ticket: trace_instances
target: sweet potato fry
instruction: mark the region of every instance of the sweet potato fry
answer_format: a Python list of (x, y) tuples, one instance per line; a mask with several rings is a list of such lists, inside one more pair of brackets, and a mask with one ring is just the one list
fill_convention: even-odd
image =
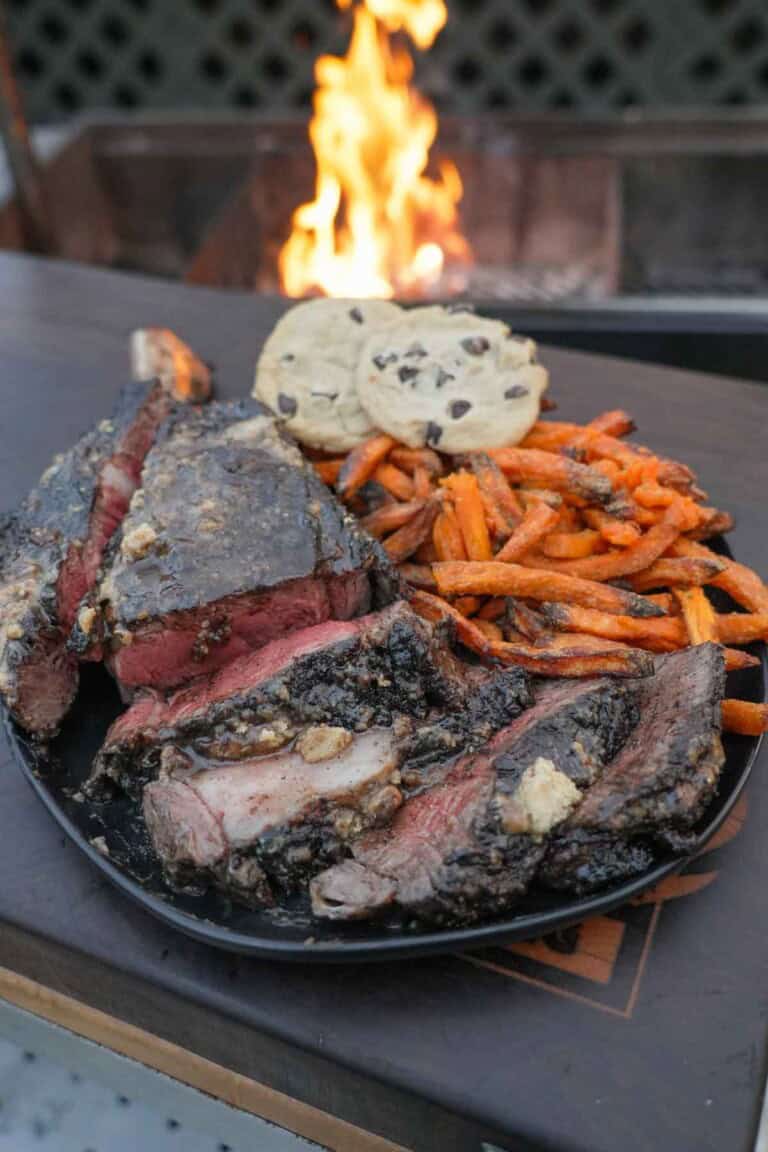
[(694, 540), (705, 540), (715, 536), (725, 534), (734, 528), (734, 517), (730, 514), (715, 508), (701, 507), (700, 512), (699, 524), (690, 534)]
[(588, 509), (584, 510), (583, 516), (588, 525), (599, 532), (608, 543), (616, 547), (628, 547), (637, 542), (641, 535), (640, 529), (634, 522), (620, 518), (602, 509)]
[(341, 467), (337, 481), (337, 491), (341, 497), (347, 498), (360, 488), (373, 474), (377, 467), (393, 448), (396, 442), (391, 436), (382, 434), (372, 436), (351, 451)]
[(435, 521), (433, 528), (433, 541), (437, 559), (442, 561), (459, 560), (467, 560), (467, 554), (462, 533), (452, 504), (446, 503)]
[(521, 443), (520, 447), (556, 452), (571, 441), (583, 431), (583, 427), (577, 424), (555, 421), (537, 421)]
[(703, 558), (671, 558), (665, 557), (657, 561), (644, 571), (630, 577), (629, 582), (633, 590), (640, 593), (666, 587), (690, 587), (703, 584), (712, 584), (725, 567), (714, 556), (711, 560)]
[(561, 677), (586, 677), (596, 675), (609, 675), (621, 677), (638, 677), (651, 675), (653, 671), (653, 658), (649, 653), (590, 636), (554, 636), (547, 645), (538, 646), (507, 642), (489, 641), (490, 654), (504, 663), (519, 665), (538, 675)]
[(746, 608), (752, 613), (768, 613), (768, 588), (757, 574), (749, 568), (730, 559), (717, 555), (705, 546), (685, 538), (679, 538), (671, 551), (672, 556), (709, 560), (720, 565), (719, 573), (712, 579), (706, 581), (728, 593), (735, 602)]
[(414, 500), (404, 503), (394, 503), (383, 506), (361, 519), (361, 526), (372, 535), (379, 538), (404, 526), (418, 513), (423, 509), (425, 502), (421, 500)]
[(571, 604), (545, 603), (542, 607), (542, 615), (549, 625), (559, 631), (578, 632), (626, 643), (658, 652), (674, 651), (687, 645), (688, 634), (682, 619), (677, 617), (641, 620), (632, 617), (614, 615)]
[(477, 479), (488, 517), (492, 524), (496, 535), (506, 538), (520, 521), (523, 515), (523, 510), (518, 499), (498, 466), (486, 453), (474, 453), (469, 458), (472, 469)]
[(469, 595), (460, 597), (455, 599), (453, 604), (454, 608), (462, 614), (462, 616), (469, 617), (474, 615), (478, 610), (482, 602), (480, 597)]
[(690, 644), (695, 645), (718, 640), (715, 610), (701, 587), (697, 586), (690, 588), (675, 588), (674, 593), (681, 607), (683, 620), (686, 627)]
[(753, 614), (745, 613), (728, 613), (717, 615), (716, 620), (717, 639), (724, 644), (745, 644), (757, 641), (768, 641), (768, 613)]
[(680, 616), (681, 612), (679, 603), (671, 592), (661, 592), (657, 593), (650, 593), (645, 596), (646, 599), (656, 604), (668, 615)]
[(534, 505), (543, 503), (558, 511), (562, 509), (563, 505), (563, 498), (561, 494), (549, 489), (541, 489), (533, 487), (527, 488), (522, 487), (516, 490), (516, 494), (521, 504), (526, 510)]
[(507, 608), (507, 620), (510, 628), (526, 640), (536, 643), (549, 639), (552, 629), (542, 613), (533, 609), (523, 601), (511, 597), (506, 600)]
[(557, 559), (581, 559), (594, 555), (597, 546), (602, 539), (600, 533), (591, 529), (585, 529), (577, 532), (553, 532), (544, 538), (541, 545), (541, 549), (544, 555)]
[(511, 595), (541, 601), (564, 601), (619, 614), (642, 617), (661, 616), (664, 610), (631, 592), (557, 572), (533, 569), (515, 564), (494, 562), (483, 563), (461, 562), (436, 563), (433, 568), (441, 596), (452, 596), (469, 594), (499, 596)]
[(383, 545), (387, 553), (392, 560), (399, 563), (411, 556), (430, 535), (435, 519), (439, 513), (442, 501), (441, 494), (437, 493), (426, 502), (419, 512), (411, 518), (409, 522), (384, 540)]
[(408, 501), (414, 497), (414, 489), (413, 480), (404, 472), (387, 460), (376, 467), (372, 478), (399, 500)]
[(721, 708), (722, 726), (725, 731), (748, 736), (758, 736), (768, 731), (768, 705), (733, 699), (722, 700)]
[(473, 561), (489, 561), (493, 554), (485, 516), (485, 511), (476, 476), (468, 472), (458, 472), (450, 475), (441, 482), (451, 494), (457, 518), (468, 557)]
[(759, 666), (760, 660), (756, 657), (739, 649), (727, 647), (723, 649), (726, 671), (731, 672)]
[(503, 598), (494, 598), (487, 601), (482, 607), (477, 614), (478, 618), (488, 620), (494, 621), (505, 615), (507, 608), (507, 601)]
[(535, 449), (508, 448), (494, 449), (489, 453), (509, 479), (520, 481), (530, 481), (557, 490), (564, 490), (592, 502), (603, 504), (610, 500), (612, 489), (609, 479), (601, 473), (567, 458)]
[(558, 512), (545, 503), (536, 503), (527, 509), (521, 522), (495, 557), (497, 562), (511, 562), (519, 560), (534, 547), (558, 524), (559, 518)]
[(498, 642), (505, 640), (501, 629), (495, 622), (480, 618), (475, 618), (473, 622), (483, 633), (489, 640)]
[(424, 589), (430, 591), (436, 591), (436, 582), (430, 566), (406, 562), (399, 566), (400, 573), (407, 583), (416, 588)]
[(582, 560), (563, 561), (558, 564), (558, 571), (591, 580), (600, 581), (614, 580), (645, 570), (667, 551), (680, 534), (681, 517), (677, 505), (673, 505), (664, 513), (664, 520), (650, 529), (634, 544), (624, 549), (590, 557)]
[(438, 477), (443, 474), (443, 465), (439, 455), (430, 448), (420, 448), (414, 449), (403, 446), (395, 446), (389, 454), (389, 460), (396, 466), (410, 475), (414, 474), (417, 467), (424, 467), (431, 476)]
[(343, 458), (333, 459), (317, 460), (313, 462), (313, 467), (325, 484), (332, 486), (336, 483), (342, 466), (344, 462)]
[(584, 427), (583, 431), (571, 441), (572, 447), (579, 448), (585, 447), (595, 435), (603, 434), (614, 437), (619, 437), (630, 433), (635, 430), (636, 425), (632, 417), (624, 411), (618, 409), (605, 412), (592, 420)]
[(432, 479), (427, 469), (419, 463), (414, 470), (413, 475), (413, 487), (414, 497), (418, 499), (427, 499), (432, 491)]
[(420, 565), (430, 565), (438, 559), (431, 534), (419, 547), (413, 556), (413, 560)]
[(458, 639), (470, 649), (480, 655), (488, 655), (490, 641), (474, 622), (469, 620), (442, 598), (421, 590), (412, 590), (409, 596), (410, 605), (419, 615), (433, 623), (450, 620), (454, 625)]

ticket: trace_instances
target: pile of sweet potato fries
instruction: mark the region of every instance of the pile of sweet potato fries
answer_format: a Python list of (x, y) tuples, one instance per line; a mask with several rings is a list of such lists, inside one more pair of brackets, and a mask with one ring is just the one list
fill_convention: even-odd
[[(429, 620), (451, 619), (463, 644), (483, 658), (517, 664), (543, 676), (642, 675), (652, 671), (652, 654), (711, 641), (722, 643), (729, 671), (757, 665), (757, 658), (735, 646), (768, 639), (768, 588), (755, 572), (712, 551), (701, 542), (732, 527), (731, 516), (709, 506), (689, 467), (622, 440), (635, 426), (624, 411), (610, 411), (584, 426), (550, 420), (538, 422), (520, 445), (450, 458), (427, 448), (411, 450), (385, 435), (375, 435), (343, 458), (315, 458), (314, 467), (400, 567), (415, 610)], [(768, 706), (728, 699), (721, 710), (725, 729), (752, 736), (768, 729)], [(712, 586), (728, 594), (741, 611), (717, 613), (703, 587)]]

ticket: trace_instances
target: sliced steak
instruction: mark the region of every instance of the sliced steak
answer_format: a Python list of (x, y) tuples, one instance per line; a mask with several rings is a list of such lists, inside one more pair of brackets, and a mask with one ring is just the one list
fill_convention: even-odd
[(71, 450), (57, 457), (16, 513), (0, 525), (0, 693), (14, 718), (31, 733), (45, 738), (55, 733), (74, 696), (78, 684), (77, 657), (67, 650), (67, 638), (80, 612), (83, 627), (91, 627), (92, 611), (82, 603), (95, 582), (109, 541), (126, 513), (138, 481), (144, 459), (172, 402), (159, 384), (131, 384), (122, 391), (114, 416), (84, 436)]
[(281, 435), (272, 416), (255, 401), (214, 405), (172, 418), (145, 463), (141, 491), (124, 523), (118, 554), (100, 590), (113, 671), (124, 686), (172, 687), (221, 666), (281, 636), (328, 619), (347, 620), (389, 602), (395, 594), (396, 579), (382, 550), (338, 504), (294, 445)]
[(257, 905), (273, 903), (275, 890), (295, 887), (318, 869), (344, 856), (349, 838), (390, 818), (401, 802), (393, 730), (377, 728), (355, 736), (345, 729), (315, 725), (304, 732), (292, 750), (256, 760), (214, 765), (207, 761), (200, 771), (200, 761), (166, 745), (161, 776), (144, 788), (143, 810), (151, 839), (170, 879), (177, 884), (200, 881), (217, 883), (242, 900)]
[(462, 924), (500, 913), (526, 892), (546, 849), (547, 837), (580, 800), (579, 787), (598, 776), (607, 759), (614, 754), (632, 730), (638, 716), (633, 685), (606, 680), (555, 685), (543, 688), (535, 706), (499, 733), (479, 752), (446, 762), (441, 771), (429, 768), (422, 790), (406, 801), (389, 828), (364, 835), (352, 843), (353, 862), (346, 861), (317, 876), (310, 885), (314, 911), (318, 916), (336, 919), (360, 918), (396, 904), (407, 916), (437, 924)]
[(662, 849), (684, 850), (692, 827), (697, 823), (715, 793), (724, 757), (720, 734), (720, 705), (726, 684), (723, 651), (715, 644), (704, 644), (657, 658), (655, 677), (638, 685), (641, 708), (641, 721), (609, 767), (587, 791), (582, 802), (551, 843), (542, 871), (542, 880), (553, 887), (583, 892), (624, 879), (647, 869)]
[(437, 630), (414, 614), (405, 602), (398, 602), (377, 613), (351, 621), (328, 621), (278, 640), (167, 696), (155, 690), (140, 692), (132, 705), (113, 725), (94, 765), (93, 780), (106, 776), (128, 787), (132, 778), (147, 779), (157, 773), (163, 744), (189, 744), (202, 755), (226, 759), (242, 759), (286, 745), (307, 723), (326, 723), (360, 731), (376, 725), (391, 725), (397, 715), (424, 719), (432, 708), (450, 709), (462, 717), (465, 744), (469, 728), (476, 729), (476, 696), (485, 703), (484, 723), (494, 732), (515, 717), (532, 701), (526, 675), (516, 668), (493, 672), (464, 665), (451, 653), (442, 629)]

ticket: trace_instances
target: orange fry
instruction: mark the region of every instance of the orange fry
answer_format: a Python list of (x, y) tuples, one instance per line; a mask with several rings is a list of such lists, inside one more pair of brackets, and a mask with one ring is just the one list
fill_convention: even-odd
[(516, 596), (542, 601), (564, 601), (619, 614), (642, 617), (663, 616), (663, 609), (630, 592), (558, 572), (534, 569), (514, 564), (494, 562), (481, 563), (465, 562), (435, 563), (433, 570), (441, 596), (467, 595)]
[(452, 474), (441, 482), (451, 493), (457, 517), (467, 554), (471, 560), (482, 561), (490, 560), (493, 554), (485, 516), (485, 512), (476, 475), (466, 472), (459, 472)]
[(506, 664), (516, 664), (542, 676), (569, 677), (586, 677), (596, 675), (610, 675), (622, 677), (639, 677), (651, 675), (653, 671), (653, 658), (649, 653), (588, 635), (553, 636), (548, 643), (543, 645), (530, 645), (518, 642), (490, 642), (490, 654)]
[(723, 565), (713, 556), (712, 560), (701, 558), (661, 558), (644, 571), (636, 574), (629, 579), (632, 588), (640, 593), (666, 587), (689, 587), (702, 584), (713, 584), (718, 576), (723, 570)]
[(409, 601), (412, 607), (419, 615), (433, 623), (449, 620), (453, 622), (458, 639), (470, 649), (480, 655), (487, 655), (490, 645), (489, 640), (477, 625), (465, 617), (445, 600), (428, 592), (413, 589), (409, 595)]
[(614, 615), (571, 604), (546, 603), (542, 605), (542, 613), (546, 621), (559, 631), (578, 632), (613, 640), (626, 642), (658, 652), (673, 651), (686, 646), (689, 635), (680, 617), (641, 620), (632, 617)]
[(602, 538), (599, 532), (589, 529), (573, 532), (559, 532), (551, 533), (543, 539), (541, 549), (544, 555), (557, 559), (582, 559), (593, 555), (599, 542)]
[(520, 525), (516, 528), (495, 558), (497, 562), (510, 562), (518, 560), (538, 544), (538, 542), (552, 530), (559, 520), (558, 512), (545, 503), (535, 503), (527, 509)]
[(414, 496), (419, 499), (424, 499), (428, 498), (432, 491), (432, 480), (429, 472), (424, 465), (418, 463), (413, 472), (413, 486)]
[(717, 639), (724, 644), (746, 644), (761, 640), (768, 641), (768, 613), (755, 614), (743, 613), (727, 613), (716, 616)]
[(577, 424), (555, 421), (537, 421), (521, 443), (520, 447), (556, 452), (574, 438), (582, 433), (583, 427)]
[(536, 449), (502, 448), (493, 450), (489, 453), (506, 475), (512, 480), (533, 482), (538, 485), (565, 491), (602, 505), (610, 499), (612, 492), (610, 480), (601, 473), (565, 457)]
[(523, 507), (527, 509), (537, 504), (543, 503), (558, 511), (562, 509), (563, 505), (563, 498), (561, 494), (548, 489), (531, 488), (520, 488), (516, 490), (516, 494)]
[(650, 529), (634, 544), (624, 549), (590, 557), (582, 560), (564, 561), (558, 564), (558, 571), (596, 581), (613, 580), (640, 572), (649, 567), (674, 543), (680, 533), (681, 516), (678, 507), (674, 504), (665, 513), (664, 520)]
[(373, 479), (399, 500), (408, 501), (414, 497), (414, 487), (413, 480), (404, 472), (388, 461), (378, 465), (373, 474)]
[(628, 547), (637, 542), (641, 535), (639, 527), (631, 521), (622, 519), (601, 509), (585, 509), (583, 515), (588, 525), (599, 532), (607, 542), (616, 547)]
[(468, 617), (473, 616), (477, 611), (481, 604), (481, 598), (474, 596), (469, 595), (456, 598), (453, 605), (456, 610), (460, 612), (463, 616)]
[(502, 598), (495, 598), (487, 601), (477, 614), (478, 618), (488, 620), (494, 621), (504, 615), (507, 609), (507, 601)]
[(442, 561), (457, 560), (467, 560), (467, 554), (464, 541), (454, 508), (451, 504), (447, 502), (436, 519), (433, 528), (433, 541), (437, 559)]
[(475, 453), (470, 456), (471, 465), (478, 482), (488, 518), (494, 529), (495, 534), (506, 538), (520, 521), (523, 515), (523, 511), (519, 501), (496, 462), (484, 453)]
[(716, 613), (706, 594), (700, 586), (689, 588), (678, 588), (673, 591), (680, 604), (689, 640), (692, 645), (701, 644), (718, 639)]
[(443, 474), (443, 466), (439, 455), (430, 448), (421, 448), (413, 449), (398, 445), (392, 449), (389, 455), (389, 460), (396, 466), (410, 475), (414, 474), (417, 467), (424, 467), (430, 475), (437, 477)]
[(370, 479), (377, 467), (393, 448), (396, 442), (391, 436), (381, 434), (372, 436), (351, 451), (341, 467), (337, 481), (337, 491), (341, 497), (346, 498), (350, 496)]
[(503, 641), (504, 637), (501, 628), (493, 622), (482, 618), (475, 618), (474, 623), (478, 629), (480, 629), (487, 638), (492, 641)]
[(383, 545), (387, 553), (393, 561), (400, 562), (410, 557), (431, 534), (434, 521), (438, 514), (441, 506), (441, 497), (438, 493), (434, 495), (423, 506), (406, 524), (384, 540)]
[(419, 512), (423, 509), (425, 501), (421, 500), (413, 500), (409, 502), (385, 504), (360, 520), (361, 526), (372, 535), (379, 538), (404, 526)]
[(681, 538), (675, 544), (670, 553), (675, 556), (710, 560), (720, 565), (719, 575), (708, 582), (728, 593), (734, 601), (754, 613), (768, 613), (768, 588), (757, 574), (749, 568), (725, 557), (718, 556), (705, 546), (693, 541)]
[(731, 672), (759, 666), (760, 660), (756, 657), (739, 649), (725, 647), (723, 650), (726, 671)]
[(768, 705), (733, 699), (722, 700), (721, 708), (722, 724), (724, 730), (734, 733), (749, 736), (758, 736), (768, 731)]
[(325, 484), (332, 487), (336, 482), (344, 462), (343, 458), (335, 459), (317, 460), (313, 462), (313, 467)]
[(635, 430), (635, 423), (632, 417), (622, 410), (612, 410), (603, 413), (589, 422), (584, 428), (582, 432), (571, 441), (571, 447), (578, 449), (586, 447), (594, 436), (602, 434), (614, 437), (619, 437), (630, 433)]
[(695, 540), (704, 540), (715, 536), (725, 534), (734, 528), (734, 519), (731, 514), (714, 508), (700, 507), (699, 525), (690, 533)]

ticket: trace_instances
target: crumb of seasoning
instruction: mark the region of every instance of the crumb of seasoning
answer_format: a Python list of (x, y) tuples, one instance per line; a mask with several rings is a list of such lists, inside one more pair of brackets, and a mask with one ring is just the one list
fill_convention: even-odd
[(142, 523), (124, 535), (121, 545), (121, 553), (129, 560), (138, 560), (147, 554), (156, 542), (157, 534), (150, 524)]

